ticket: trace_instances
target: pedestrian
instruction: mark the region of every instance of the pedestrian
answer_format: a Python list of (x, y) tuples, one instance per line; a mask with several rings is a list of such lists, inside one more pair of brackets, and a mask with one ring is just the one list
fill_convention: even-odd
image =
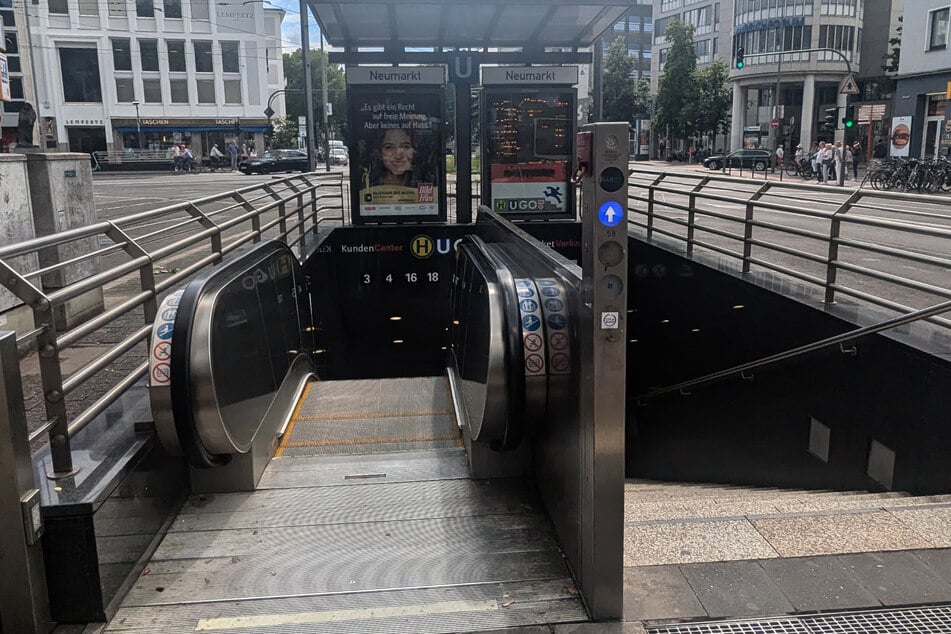
[(804, 167), (803, 160), (803, 156), (804, 152), (801, 144), (798, 144), (795, 150), (794, 159), (796, 167), (800, 169)]
[(173, 164), (173, 169), (180, 169), (181, 162), (182, 158), (182, 148), (177, 144), (173, 144), (171, 151), (171, 153)]
[(846, 167), (842, 141), (837, 141), (833, 149), (832, 160), (832, 176), (835, 184), (839, 184), (841, 175), (843, 181)]
[(182, 158), (183, 166), (184, 170), (189, 171), (193, 170), (195, 166), (194, 157), (189, 145), (185, 144), (182, 153)]
[[(846, 144), (843, 148), (844, 157), (843, 161), (845, 172), (845, 179), (851, 179), (850, 172), (854, 172), (854, 156), (850, 145)], [(857, 180), (857, 175), (853, 177)]]
[(238, 170), (238, 161), (239, 149), (235, 140), (232, 140), (230, 144), (228, 145), (227, 150), (230, 157), (231, 165), (232, 170)]
[(820, 141), (815, 145), (812, 160), (814, 172), (818, 183), (824, 183), (825, 179), (824, 175), (825, 169), (824, 161), (825, 157), (825, 141)]
[(784, 149), (781, 143), (777, 147), (775, 155), (776, 155), (776, 161), (778, 169), (782, 169), (784, 157)]
[(860, 162), (864, 159), (864, 151), (861, 142), (857, 141), (852, 145), (853, 165), (853, 175), (856, 180), (858, 179), (858, 170)]

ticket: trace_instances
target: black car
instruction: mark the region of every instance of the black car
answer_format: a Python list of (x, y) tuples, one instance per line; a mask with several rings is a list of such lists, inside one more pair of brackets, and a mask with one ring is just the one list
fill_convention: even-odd
[(744, 168), (753, 169), (757, 171), (765, 171), (771, 162), (771, 152), (767, 150), (753, 149), (744, 149), (734, 151), (726, 155), (719, 154), (711, 156), (703, 160), (703, 165), (713, 170), (717, 170), (724, 167), (735, 168)]
[(298, 150), (286, 149), (278, 149), (265, 152), (261, 157), (254, 157), (243, 160), (239, 166), (239, 170), (246, 174), (260, 173), (264, 174), (272, 172), (297, 171), (305, 172), (309, 171), (308, 160), (306, 153)]

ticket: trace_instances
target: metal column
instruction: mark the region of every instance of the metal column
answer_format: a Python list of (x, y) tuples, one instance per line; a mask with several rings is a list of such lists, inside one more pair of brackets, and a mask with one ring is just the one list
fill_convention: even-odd
[(0, 332), (0, 437), (10, 442), (0, 442), (0, 560), (4, 572), (0, 576), (0, 616), (4, 632), (48, 632), (51, 628), (42, 546), (39, 538), (42, 528), (40, 517), (39, 491), (35, 488), (19, 367), (15, 332)]
[(582, 491), (581, 514), (581, 570), (578, 576), (591, 616), (598, 621), (622, 619), (623, 573), (623, 512), (627, 307), (627, 205), (629, 149), (627, 122), (585, 124), (579, 137), (579, 158), (588, 160), (582, 184), (583, 196), (582, 298), (580, 334), (582, 345), (581, 410), (583, 471), (586, 476)]

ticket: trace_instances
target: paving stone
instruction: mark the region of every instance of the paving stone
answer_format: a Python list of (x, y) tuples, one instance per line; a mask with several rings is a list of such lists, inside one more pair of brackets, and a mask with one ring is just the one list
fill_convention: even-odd
[(759, 562), (751, 561), (736, 561), (704, 564), (693, 564), (681, 566), (682, 571), (693, 591), (711, 618), (777, 615), (796, 612), (794, 607)]
[(630, 567), (624, 569), (624, 621), (634, 621), (685, 619), (708, 616), (678, 566), (668, 565), (666, 566), (650, 566)]
[(927, 508), (891, 510), (890, 513), (906, 526), (920, 535), (932, 545), (939, 548), (951, 547), (951, 507), (932, 507)]
[(841, 555), (837, 557), (854, 577), (885, 606), (946, 602), (951, 602), (951, 583), (943, 579), (913, 552), (881, 552), (875, 553)]
[(762, 560), (760, 564), (799, 612), (805, 612), (864, 607), (878, 607), (880, 603), (845, 567), (835, 556)]
[(951, 583), (951, 549), (928, 549), (930, 550), (913, 551), (916, 557), (924, 563), (941, 578), (950, 583)]
[(624, 526), (624, 567), (636, 566), (757, 559), (778, 556), (773, 549), (747, 520), (730, 520), (726, 521), (679, 522)]

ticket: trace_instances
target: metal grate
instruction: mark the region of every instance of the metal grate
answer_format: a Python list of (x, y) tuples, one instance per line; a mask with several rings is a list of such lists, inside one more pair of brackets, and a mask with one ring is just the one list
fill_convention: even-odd
[(808, 626), (810, 634), (951, 634), (951, 605), (938, 606), (896, 610), (810, 616), (802, 619)]
[(735, 621), (728, 621), (646, 627), (648, 634), (811, 634), (803, 623), (797, 618)]
[(648, 634), (951, 634), (951, 605), (892, 610), (886, 610), (817, 615), (776, 619), (710, 622), (686, 624), (651, 626), (646, 627)]

